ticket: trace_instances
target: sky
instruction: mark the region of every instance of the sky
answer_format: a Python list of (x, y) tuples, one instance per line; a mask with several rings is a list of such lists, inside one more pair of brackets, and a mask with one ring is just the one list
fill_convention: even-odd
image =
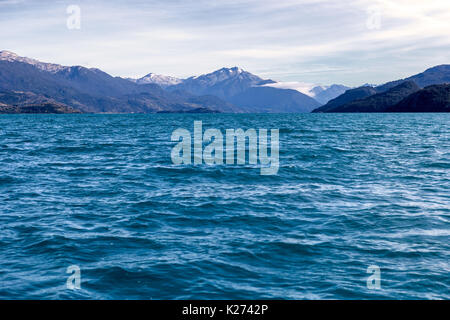
[[(183, 78), (211, 72), (219, 68), (238, 66), (257, 75), (284, 83), (288, 86), (328, 85), (334, 83), (355, 86), (367, 83), (378, 84), (412, 75), (436, 65), (450, 63), (450, 0), (444, 0), (253, 0), (162, 0), (94, 1), (0, 0), (0, 50), (8, 50), (23, 56), (64, 65), (79, 65), (98, 68), (115, 76), (139, 78), (151, 72)], [(67, 11), (72, 4), (80, 9), (80, 19), (76, 20), (76, 11)]]

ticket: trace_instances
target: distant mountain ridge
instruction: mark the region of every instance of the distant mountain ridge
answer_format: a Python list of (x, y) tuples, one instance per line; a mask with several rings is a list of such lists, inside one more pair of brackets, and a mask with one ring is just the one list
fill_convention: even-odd
[(376, 112), (386, 112), (387, 109), (392, 106), (395, 105), (411, 94), (416, 92), (420, 90), (420, 87), (412, 81), (407, 81), (400, 84), (384, 92), (371, 95), (365, 98), (354, 100), (348, 103), (326, 110), (326, 112), (330, 112), (334, 113), (339, 112), (345, 113), (343, 112), (365, 112), (369, 113)]
[(446, 83), (450, 83), (450, 65), (439, 65), (428, 69), (423, 72), (404, 79), (389, 82), (385, 84), (375, 87), (378, 92), (382, 92), (387, 90), (403, 82), (412, 81), (416, 83), (419, 87), (423, 88), (427, 86)]
[[(398, 97), (402, 96), (402, 99), (427, 86), (450, 83), (450, 65), (440, 65), (429, 69), (423, 72), (404, 79), (389, 82), (375, 87), (369, 86), (365, 86), (348, 90), (344, 93), (336, 98), (330, 101), (325, 105), (314, 110), (315, 113), (326, 112), (392, 112), (394, 106), (401, 101), (396, 101)], [(391, 100), (386, 97), (392, 94)], [(383, 97), (387, 99), (383, 101)]]
[(272, 82), (264, 84), (264, 86), (276, 88), (281, 89), (288, 89), (295, 90), (304, 94), (312, 98), (318, 102), (322, 105), (342, 94), (347, 90), (351, 88), (349, 87), (338, 84), (334, 84), (326, 86), (294, 81), (295, 82), (276, 82), (272, 81)]
[(346, 92), (334, 99), (330, 100), (327, 104), (316, 109), (312, 112), (328, 112), (332, 110), (345, 105), (354, 101), (368, 97), (373, 95), (378, 92), (372, 87), (366, 86), (356, 88), (347, 90)]
[(327, 103), (331, 100), (339, 96), (345, 92), (346, 91), (350, 89), (349, 87), (342, 85), (336, 84), (332, 84), (334, 85), (326, 86), (317, 86), (313, 88), (310, 92), (312, 97), (316, 100), (323, 105)]

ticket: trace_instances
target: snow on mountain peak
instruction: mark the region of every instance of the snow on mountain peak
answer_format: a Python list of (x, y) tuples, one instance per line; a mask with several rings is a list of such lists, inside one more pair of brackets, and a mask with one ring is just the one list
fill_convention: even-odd
[(211, 86), (217, 83), (231, 79), (237, 78), (241, 79), (245, 79), (245, 81), (255, 84), (263, 80), (262, 79), (238, 67), (234, 67), (230, 68), (222, 68), (210, 73), (192, 77), (186, 80), (196, 80), (201, 82), (206, 85)]
[(41, 70), (53, 73), (55, 73), (61, 70), (67, 69), (69, 67), (62, 66), (57, 64), (47, 63), (41, 62), (37, 60), (24, 57), (22, 57), (12, 52), (4, 50), (5, 51), (0, 51), (0, 61), (17, 62), (29, 64), (34, 66)]
[(230, 68), (223, 68), (212, 73), (226, 73), (230, 75), (238, 75), (244, 72), (244, 70), (238, 67), (234, 67)]
[(15, 59), (19, 56), (18, 55), (12, 52), (4, 50), (5, 51), (0, 51), (0, 57), (2, 60), (11, 59)]
[(182, 82), (182, 80), (178, 78), (174, 77), (161, 75), (152, 73), (150, 73), (145, 76), (134, 81), (138, 84), (156, 84), (162, 87), (166, 87), (178, 84)]

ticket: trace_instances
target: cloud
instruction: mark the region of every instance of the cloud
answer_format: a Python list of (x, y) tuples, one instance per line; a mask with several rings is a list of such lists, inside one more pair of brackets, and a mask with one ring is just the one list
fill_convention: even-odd
[(266, 84), (265, 86), (277, 88), (282, 89), (289, 89), (296, 90), (300, 92), (310, 96), (315, 96), (311, 92), (312, 89), (318, 85), (315, 84), (299, 82), (278, 82), (276, 83)]
[[(20, 1), (1, 1), (0, 22), (2, 48), (35, 58), (66, 64), (86, 64), (101, 68), (114, 75), (127, 76), (141, 76), (150, 72), (185, 77), (210, 71), (226, 66), (237, 65), (252, 72), (285, 82), (316, 83), (343, 83), (351, 86), (367, 82), (379, 83), (421, 71), (430, 66), (450, 62), (450, 2), (446, 0), (417, 1), (413, 0), (351, 0), (344, 2), (328, 0), (230, 0), (224, 1), (212, 0), (94, 1), (78, 0), (81, 10), (81, 30), (71, 31), (66, 28), (66, 8), (72, 1)], [(374, 6), (380, 8), (380, 27), (373, 29), (367, 28), (368, 9)]]

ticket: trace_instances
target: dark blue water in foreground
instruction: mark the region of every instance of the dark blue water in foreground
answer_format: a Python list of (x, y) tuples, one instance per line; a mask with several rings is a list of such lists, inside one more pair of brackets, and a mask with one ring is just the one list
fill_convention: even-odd
[[(287, 115), (6, 115), (0, 117), (0, 298), (19, 299), (266, 299), (356, 299), (450, 298), (450, 114), (321, 114)], [(170, 162), (171, 134), (174, 129), (183, 127), (193, 132), (193, 120), (203, 120), (203, 128), (280, 128), (280, 169), (277, 176), (261, 176), (260, 171), (252, 166), (175, 166)], [(81, 290), (66, 289), (66, 268), (77, 264), (81, 269)], [(381, 267), (381, 290), (369, 290), (366, 286), (368, 265)]]

